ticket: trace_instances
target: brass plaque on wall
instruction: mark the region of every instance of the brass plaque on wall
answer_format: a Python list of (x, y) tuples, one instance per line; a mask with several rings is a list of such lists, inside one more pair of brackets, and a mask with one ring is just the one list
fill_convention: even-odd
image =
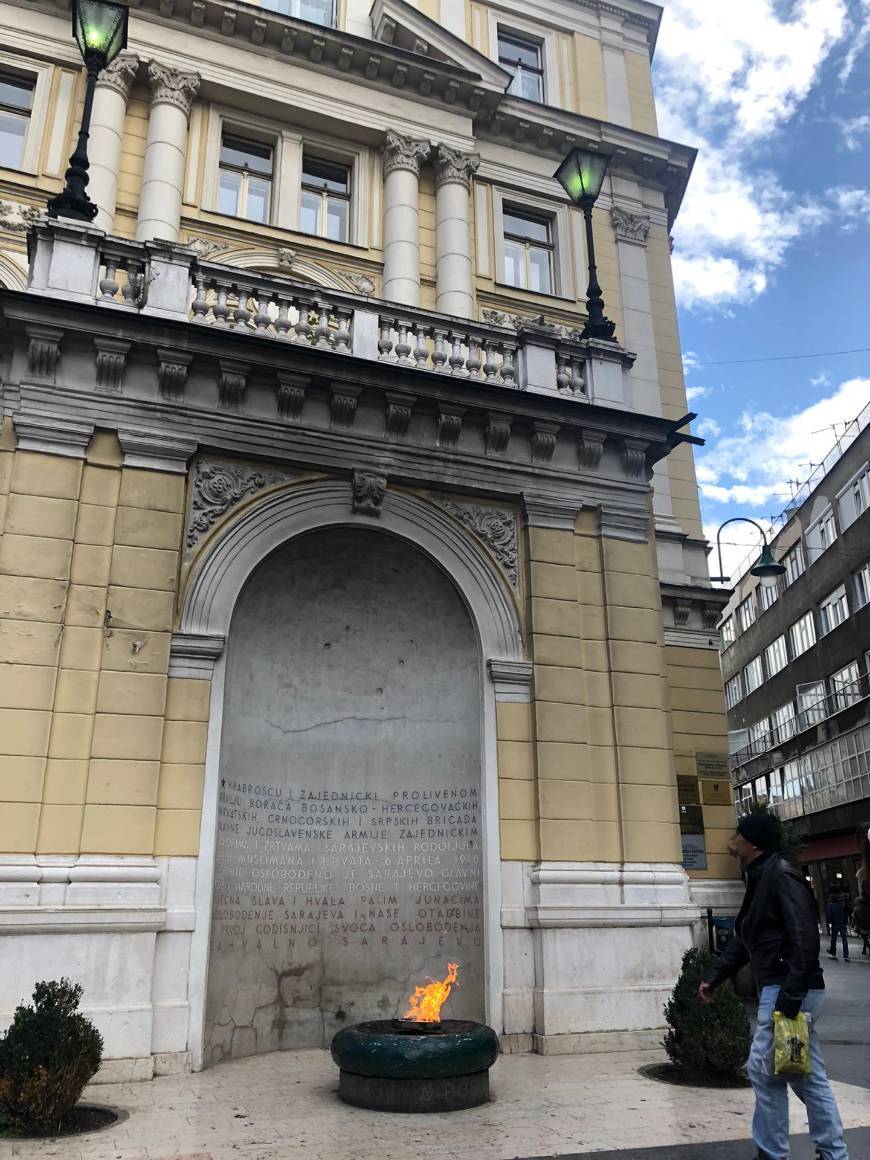
[(730, 806), (732, 803), (730, 784), (728, 781), (721, 781), (705, 780), (701, 782), (702, 798), (704, 804)]
[(696, 773), (700, 777), (728, 779), (730, 772), (728, 754), (723, 752), (697, 751), (695, 755)]
[(678, 791), (678, 801), (679, 805), (687, 805), (700, 804), (699, 786), (697, 778), (692, 776), (682, 776), (678, 775), (676, 779)]

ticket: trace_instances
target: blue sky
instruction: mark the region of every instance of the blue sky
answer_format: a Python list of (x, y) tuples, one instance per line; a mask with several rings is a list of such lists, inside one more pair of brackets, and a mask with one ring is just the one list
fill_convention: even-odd
[[(674, 268), (691, 409), (700, 413), (693, 430), (708, 440), (696, 457), (707, 536), (729, 516), (747, 515), (762, 521), (783, 508), (790, 496), (788, 479), (803, 479), (834, 443), (835, 436), (870, 400), (870, 353), (777, 361), (735, 363), (744, 360), (870, 347), (870, 0), (666, 0), (654, 68), (661, 134), (699, 148), (700, 153), (675, 230)], [(726, 530), (726, 567), (730, 570), (752, 550), (752, 528), (738, 525)]]

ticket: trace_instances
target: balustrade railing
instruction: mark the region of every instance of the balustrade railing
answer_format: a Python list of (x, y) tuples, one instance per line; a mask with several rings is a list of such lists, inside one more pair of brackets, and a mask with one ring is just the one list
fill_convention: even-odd
[(378, 312), (378, 357), (380, 361), (512, 387), (517, 387), (517, 336), (493, 328), (479, 327), (473, 324), (450, 326), (427, 319), (425, 315), (409, 316), (388, 312)]
[(98, 304), (109, 304), (135, 310), (140, 309), (144, 303), (147, 295), (147, 256), (141, 245), (118, 238), (108, 238), (99, 246), (97, 297)]

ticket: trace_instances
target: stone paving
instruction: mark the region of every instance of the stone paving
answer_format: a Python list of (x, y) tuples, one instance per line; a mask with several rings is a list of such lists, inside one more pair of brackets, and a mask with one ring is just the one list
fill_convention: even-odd
[[(398, 1116), (352, 1109), (339, 1103), (335, 1094), (337, 1073), (327, 1051), (305, 1051), (253, 1057), (194, 1075), (160, 1078), (150, 1083), (98, 1086), (87, 1091), (89, 1101), (123, 1108), (130, 1116), (114, 1129), (84, 1137), (37, 1143), (0, 1143), (0, 1158), (87, 1160), (433, 1160), (508, 1160), (545, 1157), (575, 1158), (597, 1152), (597, 1160), (733, 1160), (754, 1155), (749, 1139), (753, 1097), (750, 1089), (721, 1090), (674, 1087), (639, 1076), (637, 1066), (664, 1058), (660, 1052), (565, 1056), (503, 1056), (492, 1071), (493, 1102), (487, 1106), (442, 1116)], [(870, 960), (826, 964), (831, 1016), (826, 1034), (828, 1062), (844, 1123), (852, 1133), (853, 1160), (870, 1160), (870, 1032)], [(792, 1099), (792, 1131), (797, 1135), (807, 1132), (803, 1108)], [(805, 1138), (796, 1142), (794, 1160), (813, 1155)]]

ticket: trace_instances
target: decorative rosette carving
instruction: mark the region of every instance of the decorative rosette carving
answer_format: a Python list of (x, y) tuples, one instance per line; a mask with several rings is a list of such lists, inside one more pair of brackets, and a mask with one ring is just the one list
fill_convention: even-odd
[(244, 464), (210, 462), (205, 460), (198, 462), (193, 483), (191, 513), (186, 542), (188, 551), (192, 550), (196, 544), (226, 512), (243, 498), (267, 487), (287, 481), (288, 476), (280, 473), (260, 471)]

